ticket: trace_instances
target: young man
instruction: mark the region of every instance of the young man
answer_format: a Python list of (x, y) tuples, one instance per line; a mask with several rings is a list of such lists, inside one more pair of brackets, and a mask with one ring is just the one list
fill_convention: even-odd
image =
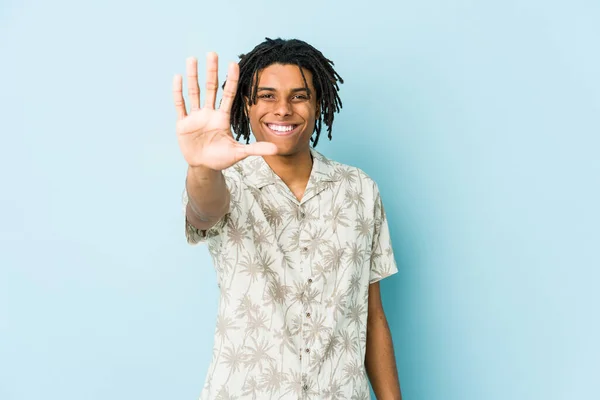
[[(337, 84), (344, 82), (333, 68), (333, 63), (307, 43), (297, 40), (268, 39), (230, 65), (219, 110), (215, 109), (218, 57), (212, 52), (207, 59), (206, 101), (201, 108), (196, 59), (187, 59), (189, 114), (182, 95), (182, 76), (174, 77), (174, 97), (178, 118), (176, 130), (181, 151), (188, 165), (184, 202), (187, 241), (191, 244), (206, 241), (216, 268), (220, 298), (213, 357), (200, 399), (366, 399), (370, 398), (367, 375), (378, 399), (401, 399), (391, 336), (382, 306), (378, 281), (397, 272), (382, 201), (376, 184), (360, 169), (332, 161), (315, 150), (324, 121), (330, 137), (334, 115), (341, 107)], [(257, 143), (248, 144), (251, 131)], [(241, 136), (247, 144), (237, 143)]]

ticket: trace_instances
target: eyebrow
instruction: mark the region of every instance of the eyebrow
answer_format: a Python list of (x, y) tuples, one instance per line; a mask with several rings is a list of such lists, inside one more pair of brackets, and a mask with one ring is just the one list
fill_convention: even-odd
[[(309, 88), (304, 88), (295, 88), (290, 91), (293, 93), (304, 91), (310, 94), (311, 92)], [(276, 91), (276, 89), (275, 88), (267, 87), (259, 87), (258, 86), (257, 91)]]

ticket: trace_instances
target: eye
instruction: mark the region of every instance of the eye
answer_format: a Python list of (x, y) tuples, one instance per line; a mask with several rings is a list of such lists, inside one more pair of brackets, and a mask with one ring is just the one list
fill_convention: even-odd
[(308, 100), (308, 96), (301, 94), (299, 94), (294, 96), (294, 99), (307, 100)]
[(257, 97), (260, 99), (272, 99), (274, 98), (273, 94), (265, 93), (267, 94), (262, 94)]

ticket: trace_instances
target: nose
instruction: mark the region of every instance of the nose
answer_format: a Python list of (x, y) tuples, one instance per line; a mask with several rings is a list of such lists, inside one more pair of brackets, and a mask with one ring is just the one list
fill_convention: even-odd
[(292, 109), (291, 105), (287, 99), (280, 99), (276, 104), (274, 114), (279, 117), (288, 116), (292, 114)]

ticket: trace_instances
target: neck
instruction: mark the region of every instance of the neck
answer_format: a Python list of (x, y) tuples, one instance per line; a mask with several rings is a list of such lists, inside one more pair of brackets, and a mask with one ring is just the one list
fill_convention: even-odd
[(304, 151), (290, 155), (283, 155), (263, 156), (264, 159), (270, 167), (288, 187), (306, 187), (311, 174), (313, 162), (310, 150), (308, 148)]

